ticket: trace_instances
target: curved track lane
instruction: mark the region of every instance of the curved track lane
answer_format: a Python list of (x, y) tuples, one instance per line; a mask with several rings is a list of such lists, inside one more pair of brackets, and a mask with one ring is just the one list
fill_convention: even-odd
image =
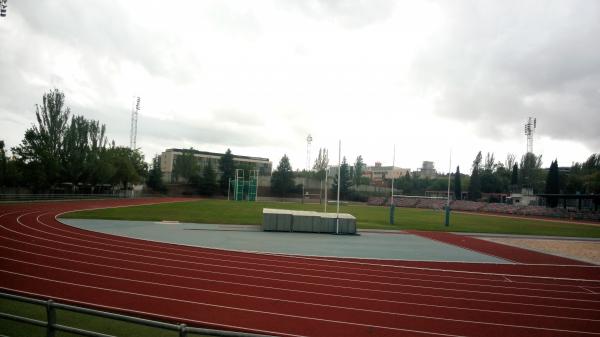
[(316, 258), (237, 252), (153, 242), (93, 232), (64, 225), (55, 219), (56, 215), (71, 210), (179, 201), (175, 199), (145, 199), (0, 205), (0, 287), (5, 290), (155, 318), (214, 328), (234, 329), (287, 336), (600, 336), (600, 269), (596, 266), (545, 265), (424, 262)]

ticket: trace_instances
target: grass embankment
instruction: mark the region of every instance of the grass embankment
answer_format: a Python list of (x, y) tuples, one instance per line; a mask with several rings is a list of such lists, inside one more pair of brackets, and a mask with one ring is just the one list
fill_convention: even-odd
[[(389, 225), (389, 208), (363, 205), (346, 205), (341, 207), (340, 212), (353, 214), (357, 219), (357, 224), (360, 229), (410, 229), (465, 232), (538, 235), (582, 237), (600, 237), (600, 226), (595, 226), (561, 222), (547, 221), (535, 219), (517, 219), (474, 214), (452, 213), (450, 227), (444, 227), (444, 212), (422, 209), (396, 208), (395, 215), (395, 225)], [(197, 201), (117, 208), (76, 212), (62, 215), (67, 218), (79, 218), (125, 220), (159, 221), (166, 220), (196, 223), (229, 224), (244, 224), (259, 225), (262, 221), (262, 208), (322, 211), (322, 206), (317, 204), (284, 203), (270, 202), (240, 202), (217, 200), (203, 200)], [(328, 212), (335, 211), (335, 205), (329, 205)]]

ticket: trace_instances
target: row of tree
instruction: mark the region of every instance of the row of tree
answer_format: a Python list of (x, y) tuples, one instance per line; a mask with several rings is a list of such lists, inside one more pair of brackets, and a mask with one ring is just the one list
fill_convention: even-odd
[[(281, 196), (285, 196), (291, 193), (297, 193), (301, 190), (301, 186), (295, 186), (294, 177), (306, 177), (311, 178), (324, 179), (327, 172), (329, 159), (328, 158), (328, 153), (326, 149), (320, 149), (313, 167), (313, 171), (308, 171), (294, 172), (292, 168), (288, 157), (285, 154), (281, 159), (276, 169), (273, 171), (271, 179), (271, 190), (274, 195)], [(349, 166), (346, 157), (344, 157), (340, 167), (340, 178), (339, 180), (340, 198), (346, 200), (356, 197), (350, 187), (354, 185), (359, 185), (365, 182), (362, 176), (364, 165), (362, 156), (358, 156), (354, 166)], [(332, 189), (332, 193), (336, 195), (338, 188), (338, 177), (336, 174), (333, 179)]]
[(65, 105), (65, 95), (56, 89), (43, 95), (43, 105), (36, 105), (35, 113), (37, 124), (26, 130), (23, 141), (18, 146), (11, 148), (13, 158), (7, 158), (4, 142), (0, 142), (0, 187), (26, 187), (35, 192), (88, 190), (92, 192), (114, 186), (125, 188), (131, 184), (143, 182), (147, 174), (147, 165), (141, 152), (125, 147), (115, 146), (114, 141), (109, 145), (105, 134), (107, 128), (98, 121), (90, 120), (78, 115), (71, 115), (70, 108)]
[[(479, 152), (472, 164), (471, 173), (468, 184), (468, 196), (470, 200), (479, 200), (482, 193), (504, 193), (517, 192), (524, 188), (529, 189), (535, 194), (545, 193), (549, 194), (600, 193), (600, 154), (592, 154), (584, 163), (575, 163), (568, 169), (560, 171), (557, 160), (553, 161), (547, 170), (542, 168), (542, 156), (537, 156), (532, 153), (528, 153), (521, 157), (520, 163), (516, 163), (514, 155), (508, 155), (505, 163), (496, 162), (493, 154), (488, 153), (483, 164), (481, 151)], [(457, 167), (454, 184), (455, 197), (460, 198), (462, 194), (461, 177), (459, 167)], [(548, 205), (555, 207), (558, 199), (550, 197)]]

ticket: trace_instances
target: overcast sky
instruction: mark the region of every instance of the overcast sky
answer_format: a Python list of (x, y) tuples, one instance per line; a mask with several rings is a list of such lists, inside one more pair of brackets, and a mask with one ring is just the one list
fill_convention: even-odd
[(377, 160), (390, 166), (396, 144), (396, 166), (416, 169), (425, 160), (433, 160), (438, 171), (448, 171), (448, 154), (452, 148), (453, 166), (467, 173), (477, 151), (492, 152), (503, 162), (508, 152), (520, 157), (527, 150), (523, 127), (528, 115), (538, 119), (533, 152), (543, 155), (545, 167), (556, 157), (561, 166), (584, 160), (600, 148), (600, 1), (385, 1), (294, 0), (264, 1), (150, 1), (8, 0), (8, 15), (0, 20), (0, 136), (9, 147), (16, 146), (35, 119), (34, 112), (44, 93), (55, 87), (64, 91), (73, 113), (106, 123), (108, 138), (128, 146), (131, 108), (134, 95), (142, 97), (137, 140), (147, 159), (167, 148), (193, 147), (199, 150), (221, 152), (230, 147), (234, 154), (268, 157), (276, 164), (284, 153), (289, 155), (294, 169), (306, 167), (306, 135), (313, 135), (311, 162), (321, 146), (329, 149), (331, 163), (337, 163), (337, 140), (342, 139), (342, 153), (351, 163), (360, 154), (370, 166)]

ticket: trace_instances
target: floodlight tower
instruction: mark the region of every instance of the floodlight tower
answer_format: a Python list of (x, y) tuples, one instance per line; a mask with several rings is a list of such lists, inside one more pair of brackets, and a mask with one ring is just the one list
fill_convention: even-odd
[(525, 134), (527, 138), (527, 153), (533, 153), (533, 137), (535, 132), (536, 126), (536, 118), (529, 117), (527, 122), (524, 127)]
[(310, 171), (311, 164), (310, 159), (311, 144), (313, 139), (311, 135), (309, 134), (306, 139), (307, 143), (307, 155), (306, 170), (309, 171)]
[(6, 17), (7, 9), (7, 0), (0, 0), (0, 17)]
[(137, 127), (138, 115), (140, 108), (140, 97), (138, 96), (139, 97), (134, 97), (134, 104), (132, 107), (131, 119), (130, 138), (130, 148), (135, 151), (136, 147)]

